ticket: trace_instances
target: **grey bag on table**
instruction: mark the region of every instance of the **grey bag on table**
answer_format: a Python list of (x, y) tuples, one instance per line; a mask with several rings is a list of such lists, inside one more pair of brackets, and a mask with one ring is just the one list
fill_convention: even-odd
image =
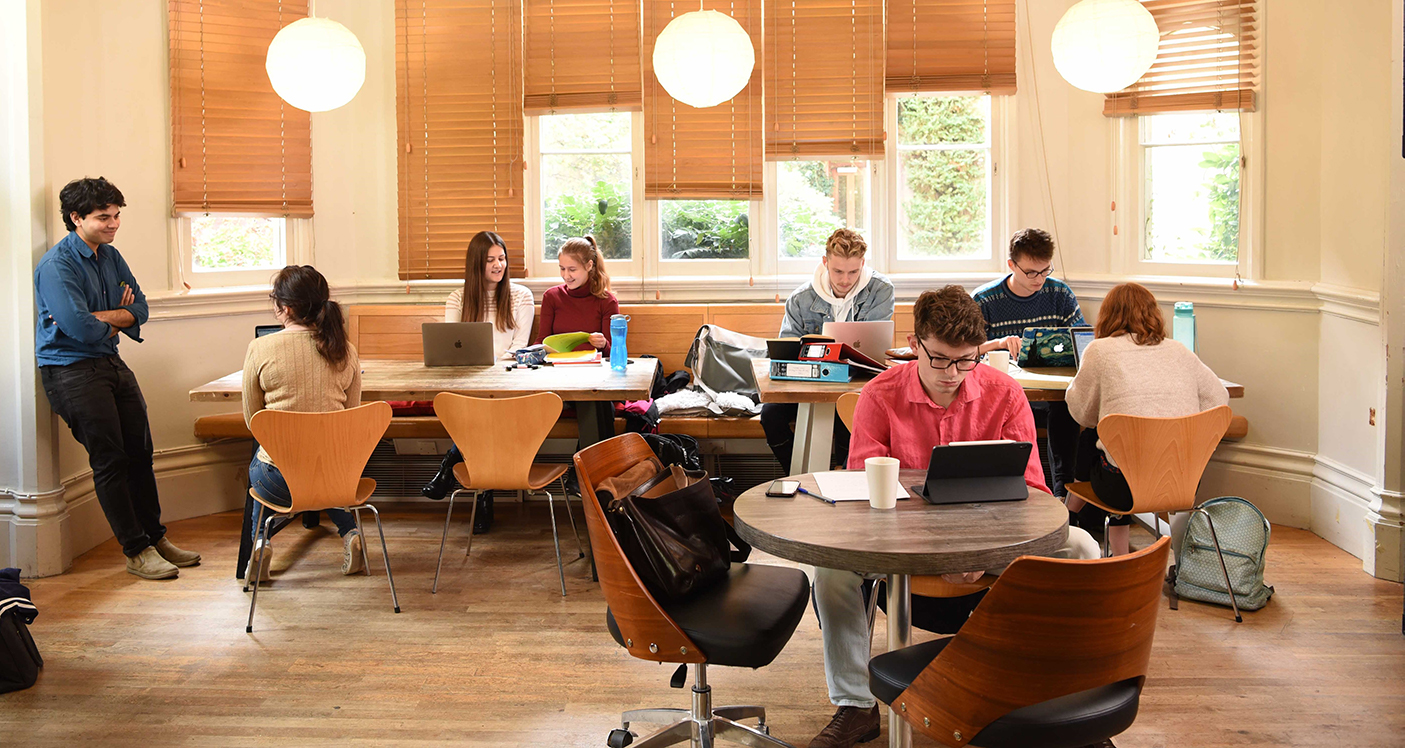
[(758, 389), (752, 367), (752, 360), (767, 357), (766, 339), (742, 334), (713, 325), (705, 325), (698, 330), (685, 360), (685, 365), (692, 371), (695, 384), (715, 397), (718, 393), (733, 392), (746, 396), (754, 402), (758, 400)]

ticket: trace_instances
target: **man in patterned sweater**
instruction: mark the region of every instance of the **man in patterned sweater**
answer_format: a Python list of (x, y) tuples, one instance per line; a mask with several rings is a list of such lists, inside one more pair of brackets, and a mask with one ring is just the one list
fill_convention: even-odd
[[(980, 306), (986, 325), (987, 343), (980, 347), (981, 354), (1003, 347), (1011, 351), (1012, 360), (1018, 358), (1021, 336), (1027, 327), (1073, 327), (1086, 325), (1075, 295), (1065, 283), (1050, 276), (1055, 248), (1052, 237), (1042, 229), (1028, 228), (1015, 233), (1009, 244), (1008, 274), (977, 289), (973, 296)], [(1037, 421), (1046, 427), (1054, 496), (1066, 496), (1065, 484), (1074, 482), (1073, 470), (1079, 429), (1063, 401), (1030, 403)]]

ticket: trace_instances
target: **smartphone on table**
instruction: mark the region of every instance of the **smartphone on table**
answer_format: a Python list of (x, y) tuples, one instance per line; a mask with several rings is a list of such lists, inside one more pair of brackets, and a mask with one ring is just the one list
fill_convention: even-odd
[(769, 497), (788, 498), (793, 497), (798, 491), (800, 484), (799, 480), (788, 480), (776, 479), (768, 488), (765, 495)]

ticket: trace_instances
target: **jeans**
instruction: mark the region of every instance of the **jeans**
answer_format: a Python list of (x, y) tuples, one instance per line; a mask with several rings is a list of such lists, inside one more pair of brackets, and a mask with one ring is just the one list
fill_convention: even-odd
[[(768, 403), (762, 405), (760, 419), (768, 446), (771, 448), (785, 475), (791, 475), (791, 461), (795, 436), (791, 426), (798, 416), (798, 404)], [(833, 454), (841, 466), (846, 465), (850, 438), (850, 432), (836, 416), (834, 424)]]
[(1066, 495), (1065, 485), (1075, 481), (1075, 463), (1078, 446), (1080, 427), (1072, 417), (1064, 401), (1042, 401), (1029, 403), (1037, 424), (1042, 420), (1047, 433), (1048, 454), (1043, 456), (1048, 462), (1052, 479), (1051, 492), (1054, 496), (1062, 498)]
[[(255, 456), (251, 461), (249, 468), (249, 485), (269, 502), (284, 507), (291, 507), (292, 503), (291, 495), (286, 481), (279, 470), (275, 465), (261, 461)], [(326, 512), (337, 528), (340, 535), (344, 537), (351, 531), (356, 529), (355, 516), (350, 512), (338, 509), (328, 509)], [(251, 533), (256, 541), (265, 508), (262, 504), (255, 502), (252, 516)], [(266, 541), (283, 528), (271, 529)]]
[[(872, 650), (863, 593), (864, 580), (878, 578), (883, 575), (862, 575), (855, 572), (816, 567), (813, 590), (822, 634), (826, 680), (831, 701), (835, 706), (872, 707), (877, 703), (869, 687), (868, 664)], [(1100, 556), (1099, 546), (1086, 531), (1071, 526), (1064, 547), (1052, 554), (1053, 558), (1078, 559), (1094, 559)]]
[(160, 522), (161, 511), (152, 462), (153, 446), (145, 402), (135, 375), (119, 357), (115, 356), (89, 359), (62, 366), (54, 365), (40, 367), (41, 381), (53, 411), (65, 421), (76, 440), (87, 449), (98, 501), (125, 555), (133, 558), (165, 536), (166, 529)]

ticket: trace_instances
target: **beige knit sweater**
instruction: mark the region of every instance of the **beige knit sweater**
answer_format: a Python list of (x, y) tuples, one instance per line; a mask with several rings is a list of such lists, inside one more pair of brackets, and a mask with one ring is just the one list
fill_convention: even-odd
[(1214, 372), (1181, 343), (1169, 338), (1156, 345), (1137, 346), (1130, 335), (1094, 339), (1083, 353), (1080, 368), (1066, 392), (1066, 401), (1072, 417), (1084, 427), (1095, 427), (1100, 419), (1111, 413), (1145, 417), (1181, 417), (1228, 404), (1228, 392)]
[[(299, 412), (325, 412), (360, 406), (361, 370), (355, 347), (350, 347), (348, 359), (340, 369), (336, 368), (319, 354), (312, 333), (304, 330), (286, 330), (255, 339), (248, 347), (243, 370), (242, 390), (245, 420), (247, 424), (256, 412), (264, 409)], [(262, 462), (274, 463), (261, 446), (257, 456)]]

